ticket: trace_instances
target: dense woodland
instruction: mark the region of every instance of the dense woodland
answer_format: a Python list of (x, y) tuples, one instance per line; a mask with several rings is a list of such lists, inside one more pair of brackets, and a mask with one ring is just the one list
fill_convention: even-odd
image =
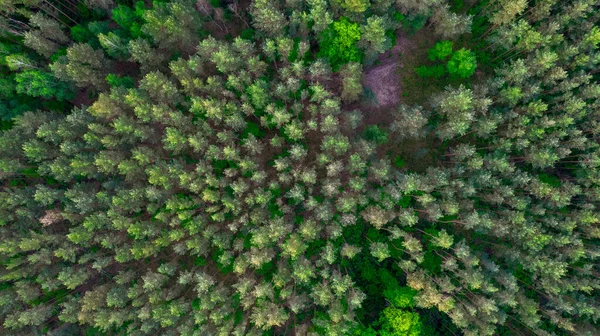
[[(445, 335), (600, 335), (600, 26), (600, 0), (215, 0), (1, 0), (0, 9), (0, 335), (338, 335), (392, 336)], [(370, 83), (396, 88), (388, 97)]]

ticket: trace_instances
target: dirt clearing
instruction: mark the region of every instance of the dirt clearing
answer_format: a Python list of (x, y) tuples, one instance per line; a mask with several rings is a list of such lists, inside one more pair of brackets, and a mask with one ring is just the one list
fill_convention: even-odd
[(410, 40), (399, 33), (396, 37), (396, 45), (390, 50), (379, 56), (372, 66), (368, 67), (365, 72), (362, 85), (372, 91), (376, 99), (376, 107), (383, 108), (394, 106), (401, 102), (402, 92), (400, 84), (400, 73), (403, 69), (403, 65), (401, 59), (402, 54), (412, 51), (415, 46)]

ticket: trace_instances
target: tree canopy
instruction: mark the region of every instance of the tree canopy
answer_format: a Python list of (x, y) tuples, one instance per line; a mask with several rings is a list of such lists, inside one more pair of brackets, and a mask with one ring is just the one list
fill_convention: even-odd
[(0, 308), (0, 335), (365, 335), (369, 336), (466, 335), (599, 335), (600, 180), (599, 111), (600, 2), (594, 0), (494, 1), (397, 0), (219, 1), (10, 0), (0, 3)]

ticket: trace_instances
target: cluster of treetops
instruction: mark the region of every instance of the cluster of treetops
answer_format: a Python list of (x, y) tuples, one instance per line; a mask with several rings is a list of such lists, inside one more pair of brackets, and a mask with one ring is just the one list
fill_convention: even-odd
[[(465, 335), (600, 335), (600, 151), (598, 141), (600, 134), (600, 0), (255, 0), (251, 1), (7, 0), (0, 3), (0, 266), (0, 335)], [(425, 80), (447, 76), (463, 81), (433, 95), (423, 106), (400, 104), (385, 112), (393, 123), (371, 126), (368, 112), (361, 110), (363, 70), (394, 45), (397, 36), (411, 39), (426, 30), (439, 39), (422, 66), (413, 69)], [(430, 144), (437, 161), (426, 169), (412, 170), (387, 149), (409, 143)]]

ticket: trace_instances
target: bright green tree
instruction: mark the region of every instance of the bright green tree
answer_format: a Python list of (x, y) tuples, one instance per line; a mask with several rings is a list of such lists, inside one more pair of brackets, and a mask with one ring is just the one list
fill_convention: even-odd
[(445, 59), (452, 54), (453, 46), (453, 42), (451, 41), (440, 41), (442, 42), (437, 42), (435, 46), (432, 48), (428, 50), (428, 54), (430, 61), (443, 60)]
[(383, 311), (379, 321), (381, 325), (380, 336), (418, 336), (421, 332), (422, 324), (418, 313), (408, 311), (393, 307), (386, 307)]
[(350, 62), (361, 62), (362, 56), (360, 51), (357, 46), (357, 42), (360, 40), (361, 36), (359, 25), (342, 16), (340, 20), (333, 22), (326, 30), (321, 33), (319, 47), (320, 45), (319, 56), (328, 58), (334, 70), (337, 71), (342, 64)]
[(30, 70), (19, 73), (14, 77), (17, 84), (16, 89), (17, 93), (24, 94), (34, 97), (41, 97), (47, 99), (55, 98), (60, 101), (72, 99), (74, 95), (68, 84), (55, 79), (52, 74), (44, 71), (36, 70)]
[(477, 63), (475, 53), (470, 50), (463, 48), (453, 54), (447, 65), (447, 69), (451, 76), (457, 76), (463, 78), (467, 78), (473, 75), (477, 66)]

